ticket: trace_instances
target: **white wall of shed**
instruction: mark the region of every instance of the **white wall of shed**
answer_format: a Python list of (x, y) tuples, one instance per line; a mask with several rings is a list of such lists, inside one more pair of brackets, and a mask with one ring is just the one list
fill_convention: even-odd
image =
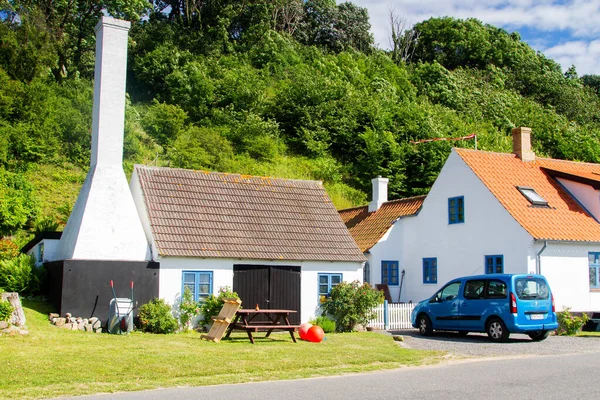
[[(250, 264), (274, 266), (301, 266), (301, 321), (306, 322), (318, 314), (318, 273), (342, 273), (344, 281), (350, 282), (356, 280), (362, 281), (362, 263), (352, 262), (274, 261), (218, 258), (204, 259), (199, 258), (161, 257), (160, 262), (159, 296), (164, 299), (172, 305), (176, 304), (180, 301), (182, 286), (182, 271), (213, 271), (213, 294), (217, 295), (221, 287), (233, 287), (233, 266), (239, 264)], [(253, 306), (241, 304), (243, 308)]]

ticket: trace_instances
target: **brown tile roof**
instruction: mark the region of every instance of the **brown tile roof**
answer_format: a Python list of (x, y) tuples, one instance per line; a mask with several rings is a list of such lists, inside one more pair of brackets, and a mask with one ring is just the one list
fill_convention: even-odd
[[(554, 177), (559, 175), (565, 177), (569, 175), (571, 179), (584, 179), (590, 184), (599, 180), (596, 175), (600, 174), (600, 165), (595, 164), (540, 158), (532, 162), (523, 162), (513, 154), (496, 153), (455, 148), (456, 153), (460, 156), (518, 223), (536, 239), (600, 242), (600, 225), (558, 182)], [(534, 206), (517, 190), (517, 186), (531, 187), (548, 202), (549, 207)]]
[(398, 218), (404, 216), (415, 215), (419, 210), (426, 196), (416, 196), (418, 197), (407, 198), (385, 202), (377, 211), (369, 213), (368, 206), (363, 206), (339, 211), (340, 215), (361, 250), (365, 252), (375, 245)]
[(211, 172), (140, 166), (134, 167), (139, 177), (143, 196), (158, 252), (163, 256), (234, 258), (281, 260), (348, 261), (361, 262), (365, 260), (342, 221), (320, 182), (249, 176)]

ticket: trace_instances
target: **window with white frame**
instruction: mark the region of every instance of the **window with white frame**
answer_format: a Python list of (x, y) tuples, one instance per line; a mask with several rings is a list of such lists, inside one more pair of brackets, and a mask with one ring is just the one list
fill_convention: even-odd
[(187, 288), (193, 295), (194, 301), (202, 301), (212, 293), (212, 289), (213, 275), (212, 271), (183, 271), (182, 276), (182, 295)]

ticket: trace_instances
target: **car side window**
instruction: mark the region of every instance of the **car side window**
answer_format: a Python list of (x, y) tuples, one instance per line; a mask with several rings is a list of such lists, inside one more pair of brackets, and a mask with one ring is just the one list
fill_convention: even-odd
[(498, 280), (490, 280), (488, 284), (487, 298), (494, 299), (503, 299), (507, 297), (507, 287), (505, 282)]
[(457, 297), (461, 286), (461, 282), (453, 282), (443, 288), (439, 291), (435, 295), (430, 302), (440, 302), (452, 300)]
[(483, 299), (484, 297), (485, 280), (470, 280), (465, 283), (464, 291), (463, 295), (465, 299)]

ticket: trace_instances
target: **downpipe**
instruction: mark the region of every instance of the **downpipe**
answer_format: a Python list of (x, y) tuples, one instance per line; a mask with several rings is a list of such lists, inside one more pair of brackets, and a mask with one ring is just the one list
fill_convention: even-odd
[(544, 241), (544, 244), (540, 250), (536, 255), (536, 274), (542, 275), (541, 274), (541, 256), (547, 247), (547, 241)]

